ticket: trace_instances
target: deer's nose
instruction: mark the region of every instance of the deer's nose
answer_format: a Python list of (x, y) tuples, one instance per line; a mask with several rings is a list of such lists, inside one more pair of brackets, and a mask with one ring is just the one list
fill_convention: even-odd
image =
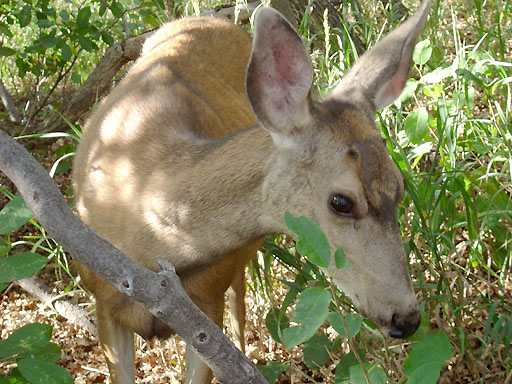
[(413, 334), (418, 328), (420, 324), (420, 315), (419, 311), (413, 311), (403, 315), (396, 313), (392, 315), (391, 327), (389, 332), (389, 336), (395, 338), (405, 338)]

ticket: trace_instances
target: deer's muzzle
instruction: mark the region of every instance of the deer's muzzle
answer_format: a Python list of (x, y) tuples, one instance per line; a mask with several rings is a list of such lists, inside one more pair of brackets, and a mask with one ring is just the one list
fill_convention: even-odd
[(420, 324), (420, 314), (418, 310), (414, 310), (404, 315), (405, 314), (394, 313), (392, 317), (390, 330), (389, 331), (389, 336), (395, 338), (405, 338), (413, 334), (418, 328)]

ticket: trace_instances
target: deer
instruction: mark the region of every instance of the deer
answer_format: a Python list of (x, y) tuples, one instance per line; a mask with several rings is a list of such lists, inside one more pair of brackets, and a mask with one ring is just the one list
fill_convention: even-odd
[[(372, 320), (387, 337), (404, 338), (414, 333), (420, 322), (420, 309), (413, 287), (395, 210), (404, 193), (403, 177), (389, 154), (375, 121), (375, 112), (393, 102), (400, 95), (412, 64), (412, 53), (427, 16), (431, 2), (424, 0), (419, 10), (362, 56), (336, 86), (321, 97), (312, 98), (313, 66), (305, 45), (290, 23), (276, 9), (261, 7), (254, 18), (254, 38), (241, 28), (216, 18), (186, 18), (162, 25), (144, 44), (141, 55), (110, 94), (101, 101), (87, 121), (74, 161), (73, 182), (77, 212), (81, 219), (142, 266), (157, 271), (159, 259), (172, 263), (190, 297), (216, 324), (222, 327), (225, 293), (230, 288), (238, 330), (238, 344), (243, 349), (244, 305), (244, 266), (253, 258), (267, 235), (288, 232), (283, 220), (285, 211), (312, 219), (323, 229), (334, 252), (340, 245), (354, 268), (337, 270), (334, 259), (324, 270), (351, 299), (362, 315)], [(84, 285), (95, 295), (99, 337), (113, 384), (134, 383), (134, 332), (145, 338), (167, 338), (174, 332), (134, 300), (124, 295), (81, 264), (77, 265)], [(192, 348), (186, 348), (186, 383), (210, 383), (211, 373)]]

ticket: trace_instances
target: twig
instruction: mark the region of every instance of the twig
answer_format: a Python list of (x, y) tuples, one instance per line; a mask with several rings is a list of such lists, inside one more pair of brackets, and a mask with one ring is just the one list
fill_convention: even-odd
[(67, 129), (67, 124), (61, 117), (62, 114), (70, 123), (75, 123), (84, 113), (88, 112), (98, 97), (102, 95), (107, 88), (109, 83), (123, 65), (138, 58), (144, 41), (153, 33), (148, 32), (141, 35), (126, 39), (114, 44), (107, 49), (103, 57), (99, 62), (96, 67), (88, 76), (87, 80), (83, 83), (81, 87), (71, 94), (67, 99), (67, 101), (60, 110), (61, 115), (57, 113), (53, 114), (45, 123), (39, 132), (54, 131), (61, 131)]
[(243, 23), (248, 21), (250, 16), (256, 7), (261, 4), (261, 1), (251, 1), (244, 4), (237, 2), (235, 6), (227, 7), (218, 7), (212, 10), (206, 10), (201, 12), (199, 16), (213, 16), (218, 17), (225, 18), (235, 23)]
[(15, 123), (20, 123), (21, 119), (18, 112), (13, 100), (10, 94), (6, 88), (1, 78), (0, 81), (0, 97), (9, 115), (11, 121)]
[(58, 76), (56, 80), (47, 94), (36, 110), (32, 114), (25, 125), (25, 129), (30, 125), (37, 115), (47, 104), (48, 100), (55, 90), (60, 82), (66, 77), (73, 67), (78, 57), (79, 56), (75, 56), (71, 63), (64, 72), (61, 68)]
[(58, 314), (64, 317), (74, 324), (78, 325), (93, 335), (97, 335), (96, 328), (88, 313), (80, 307), (64, 300), (59, 300), (57, 296), (53, 294), (49, 288), (35, 277), (33, 276), (28, 278), (22, 279), (16, 282), (18, 285), (45, 305), (51, 305)]
[[(362, 370), (365, 379), (367, 384), (371, 384), (368, 374), (368, 372), (365, 367), (363, 362), (357, 350), (349, 333), (348, 328), (345, 321), (345, 318), (336, 304), (335, 309), (340, 315), (342, 319), (344, 329), (350, 348), (353, 352), (356, 359)], [(336, 290), (335, 285), (331, 279), (329, 282), (333, 296), (336, 297)]]

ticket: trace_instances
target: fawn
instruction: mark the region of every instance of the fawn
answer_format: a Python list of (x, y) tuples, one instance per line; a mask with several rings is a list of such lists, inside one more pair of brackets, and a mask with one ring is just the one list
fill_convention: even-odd
[[(88, 121), (75, 159), (74, 180), (77, 210), (81, 218), (134, 260), (156, 271), (159, 258), (172, 262), (192, 300), (221, 327), (225, 292), (231, 285), (240, 331), (238, 344), (243, 348), (244, 305), (243, 300), (243, 267), (256, 253), (266, 235), (286, 231), (283, 212), (306, 216), (320, 224), (334, 250), (341, 245), (355, 269), (336, 270), (334, 260), (326, 271), (333, 276), (333, 281), (351, 297), (359, 310), (392, 337), (403, 338), (413, 333), (419, 325), (420, 313), (407, 266), (395, 211), (404, 191), (403, 180), (388, 151), (374, 122), (375, 112), (397, 99), (408, 77), (414, 45), (428, 14), (429, 2), (425, 1), (417, 13), (388, 35), (360, 59), (338, 85), (319, 100), (312, 100), (313, 67), (302, 40), (284, 17), (271, 8), (260, 8), (255, 18), (254, 40), (239, 27), (215, 18), (189, 18), (164, 25), (146, 41), (141, 55), (117, 87), (101, 102)], [(96, 297), (99, 335), (114, 383), (134, 383), (134, 332), (146, 338), (167, 337), (173, 332), (134, 300), (122, 294), (83, 266), (78, 266), (84, 283)], [(187, 348), (187, 383), (209, 383), (212, 375), (191, 348)]]

